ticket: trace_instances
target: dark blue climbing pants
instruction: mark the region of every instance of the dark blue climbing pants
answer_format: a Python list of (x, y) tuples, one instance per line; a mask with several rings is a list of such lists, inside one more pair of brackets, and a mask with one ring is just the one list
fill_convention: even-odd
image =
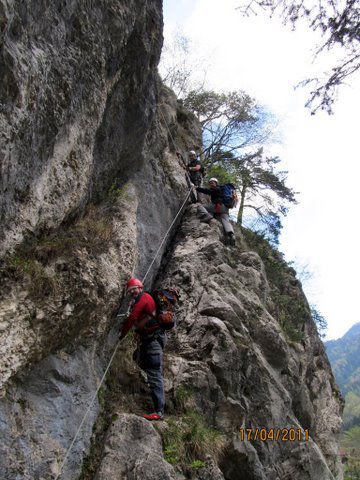
[(163, 349), (165, 342), (165, 337), (164, 333), (160, 333), (152, 339), (141, 339), (139, 365), (146, 373), (154, 405), (154, 411), (164, 413), (165, 397), (164, 393), (163, 370)]

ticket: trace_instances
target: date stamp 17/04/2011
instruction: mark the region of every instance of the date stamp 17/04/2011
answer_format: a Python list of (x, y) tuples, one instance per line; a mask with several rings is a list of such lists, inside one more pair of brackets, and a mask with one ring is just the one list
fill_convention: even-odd
[(287, 428), (240, 428), (240, 440), (243, 441), (247, 440), (250, 441), (263, 441), (261, 442), (270, 441), (293, 442), (305, 441), (309, 441), (309, 430), (305, 429)]

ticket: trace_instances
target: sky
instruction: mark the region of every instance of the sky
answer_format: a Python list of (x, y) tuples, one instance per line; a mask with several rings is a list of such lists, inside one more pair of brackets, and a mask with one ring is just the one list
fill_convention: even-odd
[(336, 52), (332, 51), (314, 60), (314, 53), (319, 37), (302, 24), (295, 31), (263, 13), (247, 18), (235, 9), (242, 0), (164, 0), (164, 39), (170, 39), (174, 31), (179, 30), (190, 39), (191, 52), (195, 57), (204, 59), (206, 70), (206, 87), (219, 91), (244, 90), (273, 112), (279, 120), (282, 143), (272, 147), (272, 154), (277, 154), (282, 160), (281, 167), (289, 171), (287, 184), (298, 192), (298, 205), (292, 206), (283, 223), (279, 249), (284, 253), (286, 261), (294, 261), (298, 268), (309, 272), (303, 282), (303, 287), (308, 299), (328, 321), (327, 339), (339, 338), (354, 324), (360, 321), (360, 310), (358, 306), (360, 261), (359, 220), (359, 180), (360, 172), (358, 146), (360, 98), (360, 76), (349, 78), (346, 85), (340, 89), (333, 116), (321, 111), (312, 117), (304, 105), (308, 97), (308, 90), (293, 87), (300, 81), (318, 74), (334, 62)]

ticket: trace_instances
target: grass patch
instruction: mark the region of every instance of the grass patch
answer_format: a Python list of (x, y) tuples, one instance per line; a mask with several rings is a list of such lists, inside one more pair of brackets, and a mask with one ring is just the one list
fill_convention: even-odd
[(174, 418), (167, 420), (167, 428), (162, 432), (165, 460), (172, 464), (178, 464), (184, 467), (201, 468), (204, 464), (207, 454), (216, 460), (220, 457), (225, 445), (225, 440), (222, 434), (215, 429), (206, 426), (204, 417), (197, 412), (191, 411), (179, 418)]
[(118, 181), (114, 181), (112, 185), (108, 188), (107, 196), (109, 200), (114, 202), (120, 199), (127, 200), (131, 199), (130, 198), (129, 187), (128, 183), (122, 187), (117, 186), (119, 185)]
[(4, 259), (0, 268), (0, 275), (1, 283), (6, 285), (8, 279), (26, 281), (30, 296), (34, 298), (39, 299), (56, 293), (58, 286), (56, 274), (50, 275), (45, 267), (52, 261), (60, 256), (70, 259), (76, 256), (76, 251), (80, 248), (85, 249), (92, 254), (98, 254), (105, 250), (112, 237), (113, 233), (111, 220), (100, 207), (90, 205), (83, 216), (70, 226), (61, 228), (55, 232), (44, 234), (40, 237), (27, 240), (20, 245), (13, 254)]
[(84, 216), (71, 226), (62, 230), (52, 233), (34, 241), (25, 247), (23, 253), (30, 257), (38, 259), (39, 261), (46, 262), (51, 259), (63, 255), (73, 255), (78, 248), (84, 248), (93, 253), (99, 253), (104, 250), (104, 246), (111, 240), (113, 231), (111, 222), (109, 217), (105, 215), (100, 208), (91, 205), (87, 210)]
[(276, 317), (282, 329), (291, 341), (298, 342), (304, 341), (305, 337), (303, 332), (298, 329), (293, 323), (294, 319), (301, 325), (305, 324), (308, 314), (304, 302), (291, 296), (278, 294), (274, 299), (276, 307)]
[(185, 413), (186, 412), (195, 407), (195, 403), (194, 392), (192, 388), (188, 388), (181, 386), (176, 389), (174, 397), (176, 411)]
[(39, 262), (45, 264), (52, 259), (64, 255), (73, 256), (77, 248), (86, 248), (89, 252), (98, 253), (102, 251), (107, 243), (111, 240), (113, 232), (112, 225), (110, 218), (98, 207), (91, 205), (83, 216), (72, 225), (27, 241), (17, 248), (15, 254), (6, 260), (6, 267), (14, 269), (21, 273), (29, 273), (34, 270), (34, 262)]
[(34, 258), (26, 258), (20, 255), (15, 255), (14, 257), (10, 258), (6, 264), (6, 269), (8, 274), (10, 273), (13, 278), (20, 278), (28, 280), (29, 295), (34, 299), (37, 299), (51, 295), (56, 293), (58, 285), (56, 279), (48, 274), (42, 264)]

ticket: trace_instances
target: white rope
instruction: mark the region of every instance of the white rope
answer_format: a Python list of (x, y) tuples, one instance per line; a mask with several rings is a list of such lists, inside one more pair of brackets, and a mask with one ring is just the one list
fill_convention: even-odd
[(102, 377), (95, 393), (92, 398), (87, 410), (82, 420), (72, 441), (70, 445), (67, 450), (66, 454), (60, 467), (59, 472), (55, 478), (55, 480), (59, 479), (62, 473), (62, 470), (66, 462), (68, 456), (75, 442), (84, 423), (96, 398), (101, 387), (104, 381), (111, 364), (114, 358), (118, 348), (121, 342), (118, 342)]
[[(59, 479), (62, 473), (63, 468), (65, 464), (69, 454), (75, 442), (86, 419), (94, 402), (103, 383), (111, 365), (113, 361), (121, 341), (118, 341), (98, 386), (95, 393), (92, 398), (90, 403), (81, 422), (71, 443), (67, 450), (64, 458), (60, 466), (59, 472), (55, 478), (55, 480)], [(167, 236), (171, 230), (187, 201), (191, 193), (192, 189), (190, 189), (183, 203), (177, 213), (175, 217), (164, 236), (161, 243), (149, 267), (142, 280), (143, 284), (148, 275), (163, 245)], [(165, 124), (169, 132), (172, 141), (175, 148), (175, 143), (168, 126), (162, 113), (160, 109), (159, 109)]]
[[(59, 479), (62, 473), (62, 470), (65, 464), (69, 454), (75, 442), (86, 419), (94, 402), (103, 383), (117, 351), (120, 344), (120, 342), (118, 342), (102, 377), (94, 395), (93, 396), (85, 414), (81, 422), (71, 443), (67, 450), (64, 458), (60, 467), (59, 472), (55, 478), (55, 480)], [(152, 267), (164, 243), (166, 238), (177, 219), (186, 203), (188, 199), (191, 192), (191, 189), (190, 189), (183, 203), (177, 213), (175, 217), (164, 236), (156, 253), (146, 273), (143, 278), (142, 282), (144, 282)]]
[(142, 283), (144, 283), (146, 278), (150, 271), (157, 257), (157, 256), (161, 249), (169, 232), (176, 221), (187, 201), (191, 193), (192, 189), (190, 189), (183, 203), (173, 221), (166, 232), (160, 245), (150, 265), (142, 280)]

